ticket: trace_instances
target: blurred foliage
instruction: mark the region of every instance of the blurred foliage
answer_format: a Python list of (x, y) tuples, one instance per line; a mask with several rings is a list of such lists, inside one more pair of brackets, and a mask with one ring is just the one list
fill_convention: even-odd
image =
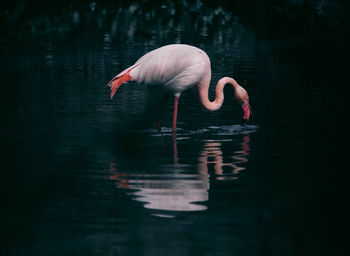
[(175, 42), (180, 33), (181, 38), (192, 38), (193, 33), (200, 34), (204, 36), (220, 31), (224, 29), (231, 30), (233, 25), (238, 24), (238, 17), (220, 6), (212, 7), (205, 5), (200, 1), (181, 1), (177, 2), (169, 1), (149, 1), (146, 0), (137, 2), (127, 1), (122, 1), (117, 4), (91, 2), (87, 4), (78, 5), (79, 1), (76, 1), (71, 4), (56, 3), (60, 8), (53, 8), (41, 7), (47, 10), (38, 15), (38, 10), (25, 12), (16, 16), (14, 11), (6, 17), (8, 26), (4, 29), (8, 33), (16, 38), (21, 37), (26, 34), (58, 33), (90, 31), (91, 34), (95, 34), (99, 31), (110, 33), (113, 36), (125, 41), (130, 40), (146, 40), (151, 37), (156, 36), (159, 41), (165, 37), (173, 37)]
[(261, 29), (262, 22), (267, 34), (307, 33), (333, 30), (343, 32), (345, 28), (345, 14), (344, 1), (338, 0), (224, 0), (183, 0), (179, 1), (169, 0), (143, 0), (139, 1), (125, 0), (113, 1), (101, 0), (89, 1), (75, 0), (71, 1), (65, 0), (50, 0), (46, 1), (36, 0), (15, 0), (3, 3), (0, 7), (0, 26), (1, 36), (16, 33), (61, 30), (71, 30), (83, 24), (99, 23), (101, 26), (110, 20), (121, 16), (134, 15), (142, 22), (148, 22), (155, 19), (157, 23), (164, 23), (170, 19), (179, 20), (185, 16), (191, 18), (183, 22), (193, 22), (193, 18), (199, 15), (203, 16), (202, 23), (224, 23), (233, 16), (239, 17), (241, 23), (253, 29)]

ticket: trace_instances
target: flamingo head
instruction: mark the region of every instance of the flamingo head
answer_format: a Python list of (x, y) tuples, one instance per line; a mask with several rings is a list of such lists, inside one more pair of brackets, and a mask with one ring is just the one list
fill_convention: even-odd
[(249, 97), (247, 92), (243, 87), (239, 86), (238, 85), (235, 89), (235, 97), (237, 100), (241, 105), (244, 113), (242, 118), (241, 125), (243, 125), (249, 120), (251, 113), (251, 108), (249, 102)]

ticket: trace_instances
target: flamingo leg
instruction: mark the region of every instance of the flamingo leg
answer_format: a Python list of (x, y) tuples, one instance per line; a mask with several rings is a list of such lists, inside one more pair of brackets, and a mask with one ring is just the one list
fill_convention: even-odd
[(177, 146), (176, 133), (173, 133), (173, 154), (174, 164), (178, 165), (176, 164), (178, 164), (178, 155)]
[(176, 97), (175, 95), (174, 100), (174, 105), (173, 120), (173, 126), (172, 128), (173, 134), (176, 134), (176, 129), (177, 115), (178, 105), (179, 97)]

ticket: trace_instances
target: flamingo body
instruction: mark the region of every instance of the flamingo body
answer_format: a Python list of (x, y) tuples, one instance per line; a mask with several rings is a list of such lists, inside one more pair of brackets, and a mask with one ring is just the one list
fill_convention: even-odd
[(235, 97), (242, 105), (245, 120), (249, 120), (250, 114), (249, 98), (245, 89), (239, 85), (234, 79), (227, 77), (222, 78), (218, 83), (216, 89), (216, 98), (212, 103), (208, 97), (208, 92), (211, 76), (210, 60), (207, 54), (202, 50), (193, 46), (182, 44), (173, 44), (158, 48), (142, 56), (135, 64), (121, 72), (108, 83), (111, 87), (111, 97), (112, 99), (117, 89), (125, 82), (132, 81), (148, 85), (160, 86), (170, 94), (174, 95), (174, 106), (173, 133), (176, 129), (177, 105), (181, 92), (194, 86), (198, 87), (199, 96), (202, 104), (209, 110), (216, 110), (220, 108), (223, 102), (224, 97), (223, 92), (223, 87), (227, 84), (231, 84), (235, 89)]
[(198, 48), (188, 45), (174, 44), (161, 47), (148, 53), (143, 56), (132, 66), (117, 75), (117, 77), (130, 71), (129, 74), (132, 78), (131, 81), (134, 81), (148, 85), (162, 86), (168, 92), (179, 95), (181, 92), (190, 88), (197, 84), (201, 79), (205, 72), (210, 72), (210, 60), (206, 53)]

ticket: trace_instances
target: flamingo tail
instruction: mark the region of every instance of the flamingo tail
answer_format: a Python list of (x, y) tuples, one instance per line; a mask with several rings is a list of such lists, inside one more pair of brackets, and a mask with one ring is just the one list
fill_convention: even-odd
[(130, 74), (131, 69), (126, 72), (127, 73), (121, 72), (123, 73), (119, 74), (112, 79), (112, 80), (106, 85), (111, 87), (111, 93), (110, 95), (111, 99), (112, 99), (118, 88), (124, 83), (132, 80), (133, 79), (130, 75), (129, 72)]

